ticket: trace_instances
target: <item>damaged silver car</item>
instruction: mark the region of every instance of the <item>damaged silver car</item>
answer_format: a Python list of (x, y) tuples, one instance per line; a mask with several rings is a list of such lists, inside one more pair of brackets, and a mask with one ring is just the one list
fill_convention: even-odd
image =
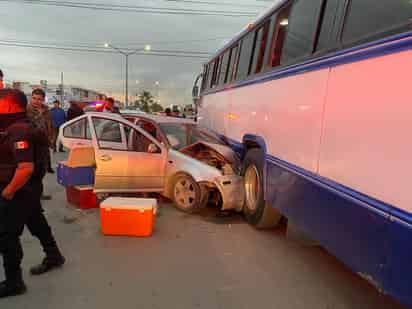
[(136, 192), (157, 192), (174, 201), (176, 206), (183, 211), (191, 212), (206, 206), (207, 202), (211, 201), (219, 205), (223, 210), (232, 209), (240, 211), (243, 206), (244, 187), (242, 178), (239, 174), (240, 162), (235, 153), (216, 136), (211, 132), (198, 128), (194, 122), (183, 119), (168, 117), (145, 115), (121, 115), (102, 113), (88, 113), (65, 124), (60, 128), (59, 141), (67, 148), (71, 149), (77, 147), (93, 147), (94, 158), (90, 160), (95, 167), (95, 180), (94, 191), (99, 194), (127, 193)]

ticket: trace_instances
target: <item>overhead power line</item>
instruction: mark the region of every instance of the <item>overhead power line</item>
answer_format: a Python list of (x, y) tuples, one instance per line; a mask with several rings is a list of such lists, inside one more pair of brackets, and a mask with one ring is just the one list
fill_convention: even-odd
[(0, 0), (0, 2), (9, 2), (34, 5), (41, 5), (61, 7), (76, 8), (95, 10), (129, 12), (136, 13), (157, 14), (180, 15), (192, 15), (213, 16), (236, 17), (252, 17), (256, 16), (257, 12), (252, 13), (248, 12), (215, 10), (193, 9), (179, 9), (163, 7), (137, 6), (110, 4), (103, 4), (87, 2), (52, 1), (36, 0)]
[[(24, 44), (40, 46), (66, 48), (64, 47), (71, 48), (81, 49), (106, 50), (108, 49), (101, 45), (94, 45), (82, 43), (80, 44), (61, 44), (53, 42), (37, 41), (24, 40), (4, 39), (0, 39), (0, 42), (14, 44)], [(161, 52), (181, 54), (181, 53), (185, 54), (189, 54), (209, 56), (213, 54), (213, 53), (201, 51), (181, 50), (169, 50), (153, 49), (152, 47), (151, 52)], [(141, 48), (119, 47), (119, 49), (126, 51), (133, 51), (139, 49), (144, 49), (143, 45)]]
[(90, 2), (68, 1), (44, 0), (13, 0), (19, 2), (37, 3), (48, 4), (58, 4), (79, 5), (95, 7), (120, 8), (131, 9), (151, 9), (171, 11), (180, 11), (195, 12), (204, 11), (208, 13), (220, 13), (224, 14), (228, 13), (239, 14), (250, 14), (250, 12), (244, 12), (221, 10), (215, 10), (193, 9), (186, 9), (166, 7), (139, 6), (126, 5), (110, 3), (98, 3)]
[[(90, 47), (94, 48), (98, 47), (102, 47), (102, 42), (88, 42), (90, 43), (67, 41), (68, 42), (56, 41), (32, 40), (24, 40), (12, 38), (0, 38), (1, 41), (5, 41), (13, 43), (14, 42), (19, 42), (33, 44), (58, 45), (68, 45), (72, 47), (80, 47), (78, 48), (86, 47)], [(187, 44), (199, 42), (204, 42), (222, 40), (230, 38), (228, 36), (224, 37), (219, 37), (189, 40), (165, 41), (146, 41), (145, 45), (157, 46), (164, 45), (174, 45)], [(136, 43), (122, 43), (114, 41), (112, 42), (121, 49), (134, 49), (143, 48), (144, 45)]]
[[(246, 7), (263, 8), (267, 7), (263, 5), (249, 4), (233, 3), (227, 2), (220, 2), (204, 1), (184, 0), (164, 0), (162, 1), (168, 2), (187, 3), (199, 5), (206, 5), (227, 6)], [(272, 1), (274, 0), (270, 0)]]
[[(101, 53), (112, 54), (117, 54), (117, 52), (112, 50), (108, 50), (97, 48), (83, 48), (64, 46), (55, 46), (39, 45), (23, 43), (14, 43), (0, 40), (0, 46), (20, 47), (27, 48), (32, 48), (45, 49), (66, 51), (77, 52)], [(151, 56), (175, 57), (178, 58), (188, 58), (207, 59), (208, 57), (207, 55), (197, 54), (191, 54), (190, 52), (182, 51), (153, 50), (149, 52), (137, 52), (136, 55)]]

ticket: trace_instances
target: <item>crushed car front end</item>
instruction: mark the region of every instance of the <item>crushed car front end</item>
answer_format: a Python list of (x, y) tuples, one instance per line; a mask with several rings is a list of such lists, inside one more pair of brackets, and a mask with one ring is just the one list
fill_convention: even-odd
[[(204, 190), (209, 193), (212, 200), (217, 204), (221, 204), (221, 210), (227, 210), (232, 209), (237, 211), (241, 211), (244, 203), (244, 190), (243, 177), (240, 176), (240, 160), (232, 150), (225, 145), (203, 142), (199, 141), (180, 150), (180, 153), (192, 158), (203, 165), (214, 171), (213, 176), (203, 178), (200, 184), (208, 190)], [(214, 195), (217, 191), (218, 195)]]

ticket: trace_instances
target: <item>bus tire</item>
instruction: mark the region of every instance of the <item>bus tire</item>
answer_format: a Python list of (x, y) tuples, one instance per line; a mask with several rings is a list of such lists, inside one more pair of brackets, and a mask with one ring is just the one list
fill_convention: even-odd
[(263, 152), (259, 149), (255, 148), (248, 151), (243, 162), (242, 173), (244, 177), (245, 199), (243, 210), (243, 212), (247, 222), (259, 229), (270, 228), (277, 226), (281, 220), (282, 216), (277, 210), (264, 201), (263, 174)]

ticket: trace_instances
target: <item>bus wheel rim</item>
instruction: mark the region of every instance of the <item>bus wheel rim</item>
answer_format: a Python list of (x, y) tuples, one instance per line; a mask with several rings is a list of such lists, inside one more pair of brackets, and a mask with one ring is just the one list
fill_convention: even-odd
[(260, 191), (260, 184), (259, 173), (255, 165), (250, 165), (246, 170), (244, 179), (245, 187), (246, 203), (246, 207), (252, 212), (256, 212), (258, 204), (259, 197)]

